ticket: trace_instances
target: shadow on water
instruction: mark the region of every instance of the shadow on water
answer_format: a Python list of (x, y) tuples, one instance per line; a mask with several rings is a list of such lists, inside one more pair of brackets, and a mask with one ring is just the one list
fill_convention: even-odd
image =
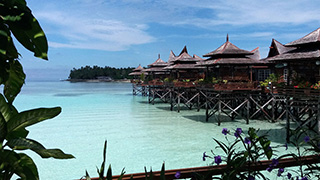
[[(261, 135), (267, 134), (269, 140), (276, 143), (283, 144), (286, 142), (286, 131), (285, 124), (280, 124), (279, 122), (278, 126), (280, 126), (278, 128), (270, 129), (260, 129), (258, 134)], [(218, 121), (213, 117), (210, 117), (208, 122), (206, 122), (206, 116), (204, 115), (189, 115), (187, 116), (183, 116), (183, 117), (193, 121), (204, 123), (207, 123), (214, 124), (218, 125)], [(221, 115), (221, 129), (223, 125), (223, 123), (229, 122), (240, 123), (244, 123), (245, 125), (245, 120), (243, 119), (237, 119), (233, 120), (231, 119), (227, 116)], [(262, 120), (250, 120), (251, 122), (254, 121), (257, 123), (261, 122), (262, 123), (268, 123), (266, 122), (262, 122)], [(250, 125), (250, 121), (249, 123), (249, 127), (253, 127), (251, 126)], [(290, 125), (293, 126), (295, 125)]]
[(141, 104), (151, 104), (147, 101), (135, 101)]
[(124, 94), (120, 94), (123, 96), (133, 96), (132, 93), (126, 93)]
[[(266, 130), (267, 129), (261, 130), (258, 131), (259, 135), (263, 135), (266, 134), (268, 139), (272, 142), (281, 143), (279, 144), (284, 144), (286, 141), (286, 130), (283, 126), (283, 128), (276, 129), (272, 129)], [(272, 146), (272, 143), (271, 144)]]
[(161, 110), (170, 111), (171, 111), (170, 106), (165, 106), (167, 107), (155, 107)]
[[(185, 118), (195, 121), (204, 123), (208, 123), (218, 124), (218, 122), (214, 117), (210, 117), (208, 121), (209, 122), (206, 122), (206, 115), (191, 115), (187, 116), (182, 116)], [(226, 116), (222, 115), (221, 116), (221, 123), (230, 122), (236, 122), (240, 121), (236, 119), (234, 120), (233, 120)]]

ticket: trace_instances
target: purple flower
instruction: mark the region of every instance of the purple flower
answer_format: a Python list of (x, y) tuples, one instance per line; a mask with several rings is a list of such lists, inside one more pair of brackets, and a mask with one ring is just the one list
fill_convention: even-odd
[(215, 156), (214, 158), (214, 162), (218, 165), (222, 162), (221, 156), (217, 155), (219, 156)]
[(237, 128), (234, 134), (237, 139), (241, 134), (242, 132), (242, 129), (241, 128)]
[(273, 160), (272, 158), (272, 162), (266, 170), (269, 172), (271, 172), (275, 166), (276, 167), (279, 163), (279, 161), (278, 160), (274, 158)]
[(179, 179), (181, 175), (181, 172), (179, 171), (177, 171), (175, 175), (175, 178)]
[(287, 175), (288, 179), (291, 179), (292, 175), (293, 174), (289, 173)]
[(248, 180), (255, 180), (255, 178), (253, 176), (249, 175), (248, 178)]
[(246, 144), (251, 144), (251, 142), (249, 138), (247, 136), (244, 141)]
[(266, 170), (269, 172), (270, 172), (274, 169), (273, 168), (269, 166)]
[(299, 180), (308, 180), (308, 178), (306, 177), (304, 177)]
[(203, 155), (203, 161), (207, 160), (206, 159), (206, 157), (210, 157), (206, 155), (206, 152), (204, 152)]
[(227, 135), (228, 133), (228, 132), (227, 128), (223, 128), (222, 133), (222, 134)]
[(279, 167), (277, 176), (280, 177), (283, 172), (284, 172), (284, 168), (280, 168)]
[(310, 137), (309, 136), (305, 136), (304, 140), (305, 142), (309, 142), (310, 141)]
[(279, 162), (278, 160), (274, 158), (273, 160), (272, 158), (272, 162), (271, 166), (274, 167), (278, 166)]

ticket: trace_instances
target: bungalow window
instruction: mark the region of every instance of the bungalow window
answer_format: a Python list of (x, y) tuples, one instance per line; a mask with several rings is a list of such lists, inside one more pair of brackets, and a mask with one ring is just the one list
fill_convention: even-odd
[(271, 73), (269, 72), (271, 72), (270, 69), (259, 69), (258, 72), (258, 81), (263, 81), (268, 78)]

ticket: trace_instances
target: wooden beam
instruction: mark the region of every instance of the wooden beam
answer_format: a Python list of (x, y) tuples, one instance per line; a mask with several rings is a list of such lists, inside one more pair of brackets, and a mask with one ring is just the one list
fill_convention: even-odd
[[(175, 174), (180, 171), (180, 175), (179, 179), (192, 178), (195, 173), (206, 176), (207, 175), (213, 176), (214, 175), (220, 175), (224, 173), (228, 168), (226, 164), (222, 164), (224, 165), (209, 166), (178, 169), (166, 170), (165, 173), (165, 179), (176, 179)], [(281, 168), (287, 167), (291, 167), (300, 166), (301, 164), (306, 165), (320, 163), (320, 155), (310, 155), (301, 157), (301, 159), (291, 158), (279, 159), (279, 163), (276, 168), (283, 167)], [(248, 164), (241, 169), (240, 168), (240, 172), (248, 171), (248, 169), (255, 171), (264, 171), (272, 164), (272, 160), (264, 160), (256, 163)], [(128, 180), (130, 179), (135, 180), (145, 180), (146, 178), (145, 173), (136, 173), (132, 174), (127, 174), (123, 175), (122, 180)], [(153, 171), (153, 180), (159, 180), (161, 176), (161, 171)], [(113, 180), (117, 179), (121, 176), (117, 175), (112, 177)], [(90, 178), (93, 180), (99, 180), (99, 178)]]

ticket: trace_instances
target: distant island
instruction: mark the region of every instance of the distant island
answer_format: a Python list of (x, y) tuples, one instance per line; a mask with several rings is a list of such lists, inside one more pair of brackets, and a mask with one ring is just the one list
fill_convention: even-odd
[(103, 67), (96, 66), (90, 67), (92, 66), (86, 66), (78, 69), (74, 68), (71, 70), (68, 78), (67, 81), (76, 82), (102, 82), (121, 81), (126, 82), (130, 81), (131, 77), (128, 75), (134, 68), (130, 67), (124, 68), (116, 68), (107, 66)]

